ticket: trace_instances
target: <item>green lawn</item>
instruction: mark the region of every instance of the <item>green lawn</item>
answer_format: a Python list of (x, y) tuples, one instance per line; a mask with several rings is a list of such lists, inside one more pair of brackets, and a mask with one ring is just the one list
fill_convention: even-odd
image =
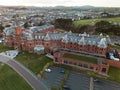
[(83, 56), (73, 54), (67, 53), (66, 52), (63, 56), (63, 57), (68, 58), (69, 58), (82, 61), (91, 63), (96, 64), (98, 63), (97, 59), (95, 58)]
[(0, 52), (6, 51), (9, 50), (13, 50), (13, 48), (5, 46), (4, 45), (3, 43), (0, 43)]
[(30, 84), (26, 84), (28, 83), (20, 76), (11, 68), (8, 66), (4, 64), (0, 63), (0, 90), (32, 90), (32, 88), (28, 85)]
[(118, 49), (120, 50), (120, 46), (115, 45), (111, 45), (111, 48)]
[(39, 55), (31, 53), (25, 52), (20, 52), (16, 58), (15, 59), (17, 60), (28, 68), (33, 72), (36, 74), (40, 73), (40, 72), (47, 63), (52, 62), (52, 59), (49, 58), (44, 55)]
[(120, 83), (120, 68), (118, 68), (110, 66), (109, 72), (108, 75), (111, 76), (107, 79), (115, 81)]
[(115, 22), (119, 23), (120, 21), (120, 17), (115, 17), (113, 18), (106, 18), (94, 19), (90, 19), (84, 20), (74, 21), (73, 24), (77, 26), (78, 25), (82, 25), (86, 24), (93, 25), (97, 22), (101, 21), (102, 20), (110, 21), (111, 22)]

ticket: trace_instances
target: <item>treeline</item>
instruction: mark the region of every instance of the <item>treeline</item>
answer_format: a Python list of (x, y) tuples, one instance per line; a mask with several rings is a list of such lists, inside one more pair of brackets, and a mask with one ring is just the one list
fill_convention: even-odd
[(55, 27), (58, 28), (63, 29), (69, 31), (72, 27), (73, 24), (71, 23), (73, 23), (72, 20), (73, 19), (64, 19), (60, 18), (62, 19), (56, 19), (55, 22)]
[(71, 31), (70, 30), (75, 33), (81, 33), (86, 32), (90, 34), (101, 33), (103, 33), (111, 35), (115, 35), (120, 36), (120, 25), (110, 23), (107, 21), (102, 21), (98, 22), (94, 25), (93, 26), (91, 25), (77, 25), (79, 26), (74, 25), (72, 20), (70, 19), (56, 19), (55, 22), (55, 27), (58, 28), (63, 29), (67, 31)]
[(99, 21), (101, 22), (97, 22), (95, 25), (96, 30), (97, 32), (106, 33), (107, 34), (120, 36), (120, 25), (115, 24), (117, 25), (107, 22), (109, 21)]

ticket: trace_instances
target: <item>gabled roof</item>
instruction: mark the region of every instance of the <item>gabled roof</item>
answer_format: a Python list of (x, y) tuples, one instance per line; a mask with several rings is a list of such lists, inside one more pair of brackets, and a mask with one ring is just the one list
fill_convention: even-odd
[(43, 25), (41, 26), (36, 26), (28, 28), (33, 32), (37, 32), (40, 31), (54, 27), (54, 25)]
[(102, 38), (98, 44), (98, 47), (102, 48), (106, 48), (107, 47), (107, 43), (106, 38)]
[(15, 28), (13, 27), (9, 27), (7, 28), (6, 28), (2, 31), (7, 35), (5, 36), (13, 35), (14, 32), (15, 34)]

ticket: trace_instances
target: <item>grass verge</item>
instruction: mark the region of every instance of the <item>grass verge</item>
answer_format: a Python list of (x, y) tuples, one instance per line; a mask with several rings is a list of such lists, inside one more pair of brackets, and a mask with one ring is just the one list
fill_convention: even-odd
[(17, 74), (13, 69), (6, 65), (2, 63), (0, 63), (0, 90), (33, 90), (22, 77)]
[(66, 70), (64, 75), (63, 78), (60, 83), (59, 90), (63, 90), (62, 89), (66, 82), (67, 78), (69, 74), (69, 70)]

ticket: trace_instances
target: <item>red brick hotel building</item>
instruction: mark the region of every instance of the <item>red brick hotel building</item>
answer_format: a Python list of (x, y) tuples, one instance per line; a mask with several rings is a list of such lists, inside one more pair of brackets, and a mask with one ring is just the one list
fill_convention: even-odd
[(104, 62), (99, 62), (95, 64), (93, 63), (77, 60), (69, 59), (71, 58), (66, 58), (62, 56), (62, 52), (69, 52), (69, 51), (73, 53), (90, 55), (94, 56), (105, 57), (107, 52), (111, 51), (110, 50), (110, 40), (109, 36), (103, 36), (102, 34), (98, 35), (90, 35), (85, 33), (81, 34), (73, 33), (70, 31), (71, 32), (57, 33), (56, 34), (55, 29), (53, 25), (45, 25), (41, 26), (31, 27), (27, 29), (25, 29), (20, 27), (12, 28), (12, 27), (4, 29), (4, 35), (5, 41), (4, 39), (4, 44), (10, 47), (14, 47), (14, 49), (22, 50), (27, 51), (31, 53), (35, 53), (40, 54), (49, 53), (53, 54), (55, 58), (54, 62), (65, 64), (73, 65), (79, 67), (79, 66), (86, 67), (89, 69), (92, 69), (93, 71), (101, 73), (102, 72), (107, 74), (108, 73), (109, 65), (103, 61)]

